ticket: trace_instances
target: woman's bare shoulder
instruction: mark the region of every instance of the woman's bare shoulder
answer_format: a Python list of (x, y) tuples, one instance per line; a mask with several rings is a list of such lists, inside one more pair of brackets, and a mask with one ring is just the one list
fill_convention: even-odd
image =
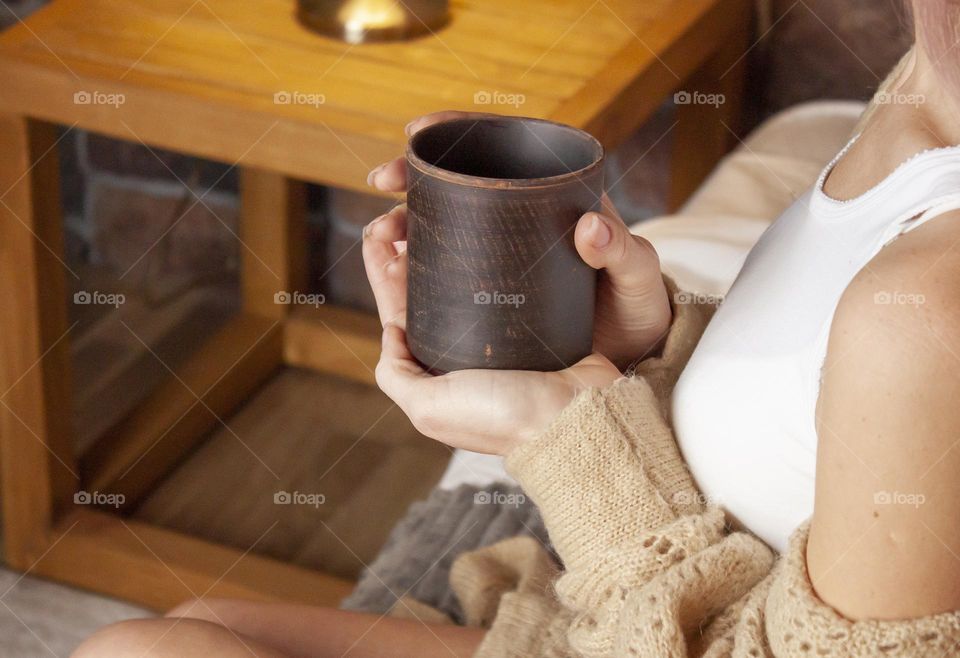
[(847, 288), (839, 304), (834, 324), (839, 322), (842, 329), (857, 329), (867, 318), (889, 322), (905, 322), (908, 326), (918, 319), (930, 320), (938, 318), (948, 320), (960, 314), (960, 248), (960, 210), (948, 212), (905, 234), (880, 251), (858, 274)]
[(817, 410), (818, 438), (816, 501), (808, 551), (809, 574), (820, 596), (842, 613), (855, 618), (905, 618), (960, 608), (960, 479), (960, 335), (960, 212), (952, 212), (913, 230), (883, 249), (856, 277), (842, 297), (833, 321)]

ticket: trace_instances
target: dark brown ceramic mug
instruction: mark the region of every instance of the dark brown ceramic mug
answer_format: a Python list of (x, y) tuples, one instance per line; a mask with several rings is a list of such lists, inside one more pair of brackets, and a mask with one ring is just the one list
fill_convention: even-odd
[(494, 117), (461, 119), (435, 124), (417, 132), (407, 145), (408, 195), (408, 278), (407, 341), (412, 354), (426, 367), (439, 373), (468, 368), (515, 369), (549, 371), (567, 368), (591, 352), (596, 281), (596, 272), (581, 260), (574, 245), (574, 226), (583, 213), (599, 209), (603, 186), (603, 149), (599, 142), (587, 133), (565, 125), (531, 118)]

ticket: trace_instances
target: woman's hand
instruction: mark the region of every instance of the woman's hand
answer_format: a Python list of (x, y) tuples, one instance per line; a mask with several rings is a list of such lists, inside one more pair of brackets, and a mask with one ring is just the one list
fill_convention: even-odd
[(418, 431), (449, 446), (479, 452), (506, 455), (516, 446), (540, 435), (581, 390), (593, 387), (604, 388), (621, 376), (620, 371), (604, 357), (597, 354), (590, 355), (571, 367), (557, 372), (493, 370), (461, 370), (438, 376), (428, 374), (413, 357), (407, 348), (403, 329), (393, 323), (384, 327), (382, 355), (375, 372), (378, 385), (407, 415)]
[[(671, 322), (671, 311), (667, 292), (661, 276), (659, 259), (652, 245), (642, 237), (632, 235), (605, 194), (601, 201), (601, 211), (588, 213), (579, 219), (574, 235), (576, 247), (582, 259), (599, 272), (594, 328), (594, 351), (604, 355), (621, 369), (638, 359), (651, 355), (658, 350)], [(368, 176), (368, 183), (384, 191), (403, 192), (407, 186), (405, 160), (398, 158), (374, 169)], [(448, 111), (431, 114), (417, 119), (408, 124), (406, 130), (409, 135), (435, 123), (451, 119), (490, 116), (483, 114)], [(395, 241), (405, 241), (406, 207), (401, 206), (391, 211), (391, 233), (384, 238)], [(383, 297), (401, 294), (405, 297), (405, 276), (376, 298), (380, 306)], [(390, 266), (405, 269), (405, 255), (398, 262)], [(385, 316), (381, 308), (381, 319), (385, 322), (396, 318), (396, 314)]]

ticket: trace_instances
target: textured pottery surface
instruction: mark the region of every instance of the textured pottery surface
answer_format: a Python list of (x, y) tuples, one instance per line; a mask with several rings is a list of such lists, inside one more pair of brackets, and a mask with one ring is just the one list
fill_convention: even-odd
[(599, 209), (603, 185), (603, 148), (592, 136), (573, 128), (541, 120), (499, 117), (448, 121), (417, 132), (408, 146), (408, 289), (407, 340), (412, 353), (426, 367), (439, 373), (468, 368), (520, 369), (548, 371), (566, 368), (591, 352), (596, 273), (580, 259), (574, 245), (574, 226), (584, 212)]

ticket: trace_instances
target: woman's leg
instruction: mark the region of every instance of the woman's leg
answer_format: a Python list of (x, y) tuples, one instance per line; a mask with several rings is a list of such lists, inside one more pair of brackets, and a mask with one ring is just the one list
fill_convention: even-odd
[(130, 620), (111, 625), (97, 632), (77, 649), (72, 658), (212, 658), (254, 657), (259, 658), (340, 658), (347, 656), (358, 658), (394, 658), (467, 657), (473, 654), (483, 637), (485, 631), (449, 625), (427, 625), (415, 620), (401, 619), (316, 607), (285, 604), (266, 604), (220, 599), (182, 604), (163, 619)]
[(485, 630), (452, 625), (428, 624), (418, 621), (321, 607), (281, 603), (258, 603), (228, 599), (205, 599), (183, 603), (168, 614), (168, 618), (187, 618), (215, 623), (291, 657), (355, 656), (359, 658), (382, 656), (419, 658), (456, 656), (465, 658), (472, 655), (484, 637)]
[(123, 621), (103, 628), (88, 639), (72, 654), (72, 658), (185, 658), (197, 657), (238, 658), (293, 658), (261, 644), (250, 638), (243, 637), (219, 625), (197, 619), (178, 619), (166, 618)]

